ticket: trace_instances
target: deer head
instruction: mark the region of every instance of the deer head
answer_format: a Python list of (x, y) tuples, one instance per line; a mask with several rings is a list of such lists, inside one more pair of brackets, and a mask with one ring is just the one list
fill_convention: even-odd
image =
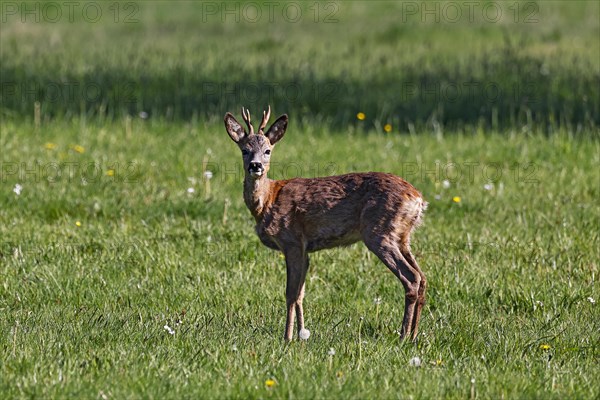
[(254, 133), (254, 129), (251, 123), (250, 112), (246, 109), (242, 108), (242, 113), (243, 119), (249, 130), (244, 129), (240, 123), (235, 119), (231, 113), (226, 113), (224, 120), (226, 129), (232, 140), (236, 142), (242, 153), (245, 174), (254, 179), (258, 179), (266, 175), (269, 169), (271, 152), (274, 146), (283, 136), (287, 128), (288, 120), (288, 116), (285, 114), (279, 117), (271, 126), (265, 134), (264, 130), (270, 116), (270, 105), (268, 110), (263, 112), (263, 117), (259, 127), (258, 134)]

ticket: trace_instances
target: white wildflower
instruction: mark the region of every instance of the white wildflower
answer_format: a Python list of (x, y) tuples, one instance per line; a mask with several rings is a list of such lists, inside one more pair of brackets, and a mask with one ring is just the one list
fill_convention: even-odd
[(165, 325), (164, 328), (170, 335), (174, 335), (175, 333), (175, 332), (172, 328), (167, 325)]
[(494, 187), (493, 183), (487, 183), (482, 187), (487, 191), (491, 191)]
[(189, 194), (191, 194), (195, 193), (195, 189), (193, 187), (189, 187), (187, 190), (188, 195)]
[(22, 185), (21, 185), (17, 183), (14, 187), (13, 190), (14, 193), (18, 196), (20, 195), (23, 189)]
[(380, 305), (382, 303), (382, 299), (379, 297), (375, 298), (374, 299), (374, 304), (376, 305)]
[(302, 340), (308, 340), (311, 334), (309, 330), (304, 328), (299, 331), (299, 338)]
[(139, 117), (142, 119), (147, 119), (149, 115), (147, 112), (143, 111), (139, 112)]
[(591, 297), (588, 297), (587, 299), (591, 304), (595, 304), (595, 299)]
[(328, 352), (329, 357), (330, 356), (334, 356), (336, 353), (334, 348), (330, 348)]
[(208, 180), (212, 179), (213, 175), (212, 171), (208, 170), (204, 172), (204, 175), (203, 173), (205, 179)]
[(20, 247), (17, 247), (13, 249), (13, 257), (16, 259), (22, 259), (23, 257), (23, 255)]
[(435, 200), (439, 200), (441, 199), (441, 195), (437, 194), (435, 196), (434, 194), (434, 198)]
[(442, 182), (442, 186), (445, 190), (446, 189), (450, 188), (451, 184), (449, 180), (448, 181), (447, 179)]
[(409, 365), (415, 367), (420, 367), (421, 365), (421, 359), (418, 357), (414, 357), (409, 360)]

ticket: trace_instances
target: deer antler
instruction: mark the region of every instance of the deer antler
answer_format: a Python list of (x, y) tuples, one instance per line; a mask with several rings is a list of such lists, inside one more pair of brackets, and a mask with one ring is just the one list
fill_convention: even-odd
[(248, 109), (244, 109), (243, 106), (241, 110), (242, 112), (243, 120), (244, 120), (248, 127), (249, 133), (247, 134), (252, 135), (254, 134), (254, 130), (252, 125), (251, 122), (250, 113)]
[(263, 111), (263, 117), (260, 126), (259, 130), (259, 134), (264, 134), (264, 132), (263, 131), (270, 117), (271, 109), (270, 111), (270, 106), (269, 104), (267, 112)]

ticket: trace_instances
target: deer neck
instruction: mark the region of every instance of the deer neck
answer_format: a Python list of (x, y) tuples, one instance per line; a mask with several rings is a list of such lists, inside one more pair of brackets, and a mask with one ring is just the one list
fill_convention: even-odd
[(258, 222), (262, 218), (263, 214), (270, 204), (272, 185), (272, 181), (266, 177), (266, 174), (258, 178), (254, 178), (247, 174), (244, 181), (244, 199), (248, 208)]

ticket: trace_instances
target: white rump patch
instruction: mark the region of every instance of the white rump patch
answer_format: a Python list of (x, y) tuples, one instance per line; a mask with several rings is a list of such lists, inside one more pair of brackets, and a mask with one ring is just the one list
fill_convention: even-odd
[(419, 226), (422, 222), (423, 215), (425, 210), (427, 209), (428, 203), (421, 198), (422, 197), (418, 197), (408, 200), (403, 206), (406, 210), (407, 214), (412, 216), (414, 219), (414, 227)]

